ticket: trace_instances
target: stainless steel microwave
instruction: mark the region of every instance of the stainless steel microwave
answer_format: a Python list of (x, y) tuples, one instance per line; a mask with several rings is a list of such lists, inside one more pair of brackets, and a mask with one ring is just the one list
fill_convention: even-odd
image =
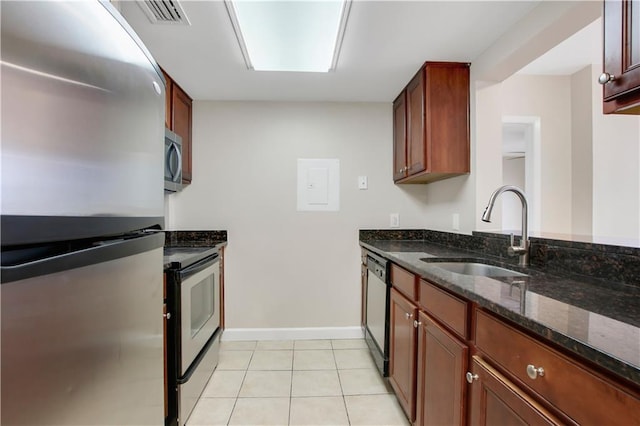
[(174, 192), (182, 190), (182, 141), (180, 136), (170, 130), (165, 128), (164, 149), (164, 187), (166, 192)]

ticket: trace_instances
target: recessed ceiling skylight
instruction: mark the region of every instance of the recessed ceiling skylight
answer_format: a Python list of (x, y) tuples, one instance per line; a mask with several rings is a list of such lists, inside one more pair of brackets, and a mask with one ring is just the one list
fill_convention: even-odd
[(255, 70), (266, 71), (326, 72), (335, 69), (350, 7), (351, 0), (333, 1), (312, 1), (302, 0), (276, 1), (264, 0), (260, 1), (224, 0), (239, 42), (247, 67)]

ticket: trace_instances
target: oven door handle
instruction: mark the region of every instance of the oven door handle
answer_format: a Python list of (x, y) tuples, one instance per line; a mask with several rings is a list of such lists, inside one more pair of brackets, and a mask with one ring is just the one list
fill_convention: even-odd
[(219, 261), (219, 256), (220, 255), (216, 254), (212, 256), (204, 259), (197, 263), (179, 271), (180, 277), (183, 281), (203, 270), (213, 265)]
[(177, 378), (177, 384), (180, 385), (187, 383), (199, 365), (202, 360), (206, 355), (208, 351), (213, 344), (215, 340), (219, 338), (220, 330), (219, 327), (213, 334), (197, 356), (195, 358), (183, 376)]

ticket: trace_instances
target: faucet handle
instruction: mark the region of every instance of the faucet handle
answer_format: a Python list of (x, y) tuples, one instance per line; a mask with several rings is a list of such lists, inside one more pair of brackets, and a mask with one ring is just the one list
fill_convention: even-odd
[(510, 236), (510, 246), (514, 246), (514, 233), (511, 233)]

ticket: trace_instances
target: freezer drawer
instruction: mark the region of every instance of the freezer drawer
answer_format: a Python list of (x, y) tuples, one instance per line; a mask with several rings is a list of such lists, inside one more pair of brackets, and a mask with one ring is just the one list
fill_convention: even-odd
[(1, 302), (1, 425), (160, 425), (164, 422), (163, 363), (163, 281), (162, 272), (164, 234), (160, 233), (112, 243), (2, 268)]

